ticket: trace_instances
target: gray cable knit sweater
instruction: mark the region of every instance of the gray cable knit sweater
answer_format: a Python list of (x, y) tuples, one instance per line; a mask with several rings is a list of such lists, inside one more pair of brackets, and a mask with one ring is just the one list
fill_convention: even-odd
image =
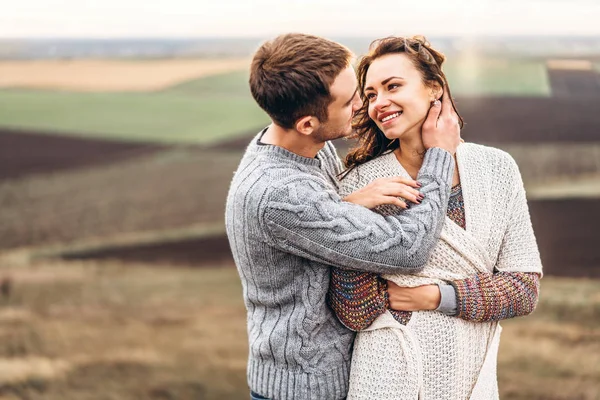
[(379, 273), (409, 273), (421, 270), (436, 242), (444, 221), (455, 160), (447, 151), (437, 148), (429, 149), (417, 179), (422, 185), (420, 191), (426, 196), (422, 203), (396, 216), (384, 217), (361, 206), (342, 201), (337, 192), (341, 166), (333, 145), (329, 143), (313, 158), (302, 157), (277, 146), (259, 144), (259, 135), (250, 144), (232, 181), (226, 204), (226, 228), (232, 251), (243, 285), (243, 295), (248, 313), (249, 357), (247, 374), (250, 388), (263, 396), (273, 399), (343, 399), (347, 394), (351, 351), (354, 335), (340, 323), (326, 303), (330, 274), (329, 265)]

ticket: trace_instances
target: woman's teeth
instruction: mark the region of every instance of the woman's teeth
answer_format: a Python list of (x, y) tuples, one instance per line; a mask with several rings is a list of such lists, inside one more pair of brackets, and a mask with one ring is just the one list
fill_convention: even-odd
[(384, 122), (388, 121), (392, 119), (401, 115), (401, 112), (396, 112), (396, 113), (389, 115), (382, 119), (381, 121)]

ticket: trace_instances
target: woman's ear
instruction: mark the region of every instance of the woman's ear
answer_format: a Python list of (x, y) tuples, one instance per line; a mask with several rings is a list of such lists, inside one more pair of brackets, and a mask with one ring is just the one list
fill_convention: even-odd
[(443, 88), (438, 84), (440, 83), (435, 82), (431, 87), (431, 101), (440, 100), (444, 92)]

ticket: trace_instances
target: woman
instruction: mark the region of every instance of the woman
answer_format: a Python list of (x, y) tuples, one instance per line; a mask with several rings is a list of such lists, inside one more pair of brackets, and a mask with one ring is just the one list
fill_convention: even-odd
[[(416, 275), (395, 275), (379, 277), (371, 274), (333, 269), (329, 301), (342, 322), (351, 329), (360, 330), (355, 341), (348, 399), (497, 399), (496, 357), (501, 329), (497, 321), (531, 312), (536, 304), (542, 268), (518, 168), (510, 156), (500, 150), (463, 142), (455, 154), (456, 166), (446, 220), (439, 241), (423, 271)], [(361, 93), (364, 103), (358, 114), (356, 128), (359, 146), (347, 156), (346, 165), (349, 169), (341, 182), (341, 197), (351, 193), (377, 178), (392, 176), (417, 177), (425, 150), (421, 136), (421, 128), (431, 103), (451, 94), (442, 67), (444, 56), (430, 47), (424, 38), (391, 37), (374, 42), (368, 55), (362, 58), (357, 71)], [(420, 293), (430, 293), (432, 287), (439, 294), (436, 286), (456, 292), (447, 315), (433, 310), (429, 303), (398, 311), (390, 310), (384, 280)], [(382, 206), (377, 209), (384, 214), (397, 213), (398, 209), (392, 206)], [(419, 190), (427, 195), (426, 187)]]

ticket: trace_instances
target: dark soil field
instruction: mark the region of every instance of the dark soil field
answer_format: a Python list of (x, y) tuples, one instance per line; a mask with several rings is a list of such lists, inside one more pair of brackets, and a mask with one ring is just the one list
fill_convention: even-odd
[(11, 129), (0, 128), (0, 181), (37, 173), (48, 173), (93, 165), (107, 164), (132, 157), (149, 154), (163, 149), (166, 147), (152, 144), (128, 143), (113, 141), (86, 139)]
[(67, 260), (116, 260), (120, 262), (131, 262), (160, 265), (177, 265), (193, 267), (202, 266), (214, 267), (220, 265), (232, 266), (233, 262), (228, 240), (225, 236), (196, 239), (188, 239), (175, 242), (166, 242), (162, 243), (91, 251), (87, 252), (72, 252), (63, 254), (61, 258)]
[[(224, 203), (229, 184), (243, 150), (260, 126), (243, 138), (222, 142), (211, 147), (165, 147), (69, 138), (5, 130), (0, 132), (0, 251), (21, 247), (37, 247), (57, 244), (61, 245), (129, 233), (175, 229), (223, 221)], [(600, 142), (600, 114), (595, 101), (576, 96), (549, 98), (464, 98), (457, 101), (467, 123), (464, 133), (466, 140), (484, 143), (505, 143), (513, 145), (552, 142), (575, 143)], [(600, 276), (600, 249), (597, 245), (596, 225), (600, 222), (600, 199), (564, 201), (535, 201), (530, 203), (532, 217), (547, 274), (569, 276)], [(122, 260), (195, 266), (232, 262), (225, 237), (215, 237), (107, 250), (90, 253), (67, 254), (65, 258), (113, 258)], [(337, 147), (342, 155), (351, 143), (338, 140)]]
[(600, 234), (598, 228), (600, 221), (600, 199), (570, 199), (568, 200), (543, 200), (530, 202), (530, 212), (545, 271), (549, 275), (576, 277), (582, 276), (600, 278)]
[[(148, 152), (134, 157), (113, 158), (112, 162), (75, 167), (71, 164), (68, 169), (47, 173), (53, 170), (50, 165), (44, 173), (28, 175), (18, 179), (0, 180), (0, 250), (18, 247), (69, 243), (94, 238), (110, 237), (119, 234), (144, 231), (166, 230), (222, 221), (224, 213), (224, 201), (231, 178), (240, 158), (239, 153), (209, 151), (193, 147)], [(14, 171), (25, 163), (35, 164), (39, 153), (27, 152), (22, 159), (4, 157), (1, 162)], [(88, 143), (75, 141), (81, 148), (72, 146), (70, 150), (76, 155), (87, 149)], [(99, 153), (92, 157), (100, 161), (104, 155), (102, 147), (97, 146)]]
[[(593, 101), (586, 97), (568, 97), (539, 98), (515, 97), (511, 98), (503, 97), (461, 98), (456, 99), (457, 106), (465, 122), (462, 136), (468, 141), (479, 143), (514, 143), (529, 144), (543, 142), (587, 142), (600, 141), (600, 112), (598, 112), (598, 101)], [(258, 132), (260, 128), (246, 136), (222, 142), (212, 147), (221, 150), (242, 150), (246, 148), (250, 137)], [(353, 142), (343, 141), (338, 141), (337, 146), (340, 150), (346, 150)]]
[(552, 93), (554, 97), (583, 97), (597, 101), (600, 97), (600, 74), (594, 70), (571, 70), (549, 69), (548, 75), (552, 89)]
[[(600, 200), (577, 200), (555, 200), (533, 201), (529, 203), (532, 220), (542, 258), (545, 274), (555, 276), (600, 278), (600, 248), (597, 244), (600, 238), (597, 232), (597, 225), (600, 221)], [(191, 239), (179, 242), (129, 247), (84, 253), (74, 253), (63, 255), (64, 259), (115, 259), (120, 261), (139, 262), (151, 264), (169, 264), (195, 267), (233, 264), (228, 242), (225, 236), (211, 238)]]
[(600, 140), (600, 115), (596, 101), (581, 97), (573, 98), (502, 98), (463, 98), (457, 100), (457, 106), (465, 121), (463, 136), (465, 140), (481, 143), (508, 143), (571, 142), (588, 142)]

